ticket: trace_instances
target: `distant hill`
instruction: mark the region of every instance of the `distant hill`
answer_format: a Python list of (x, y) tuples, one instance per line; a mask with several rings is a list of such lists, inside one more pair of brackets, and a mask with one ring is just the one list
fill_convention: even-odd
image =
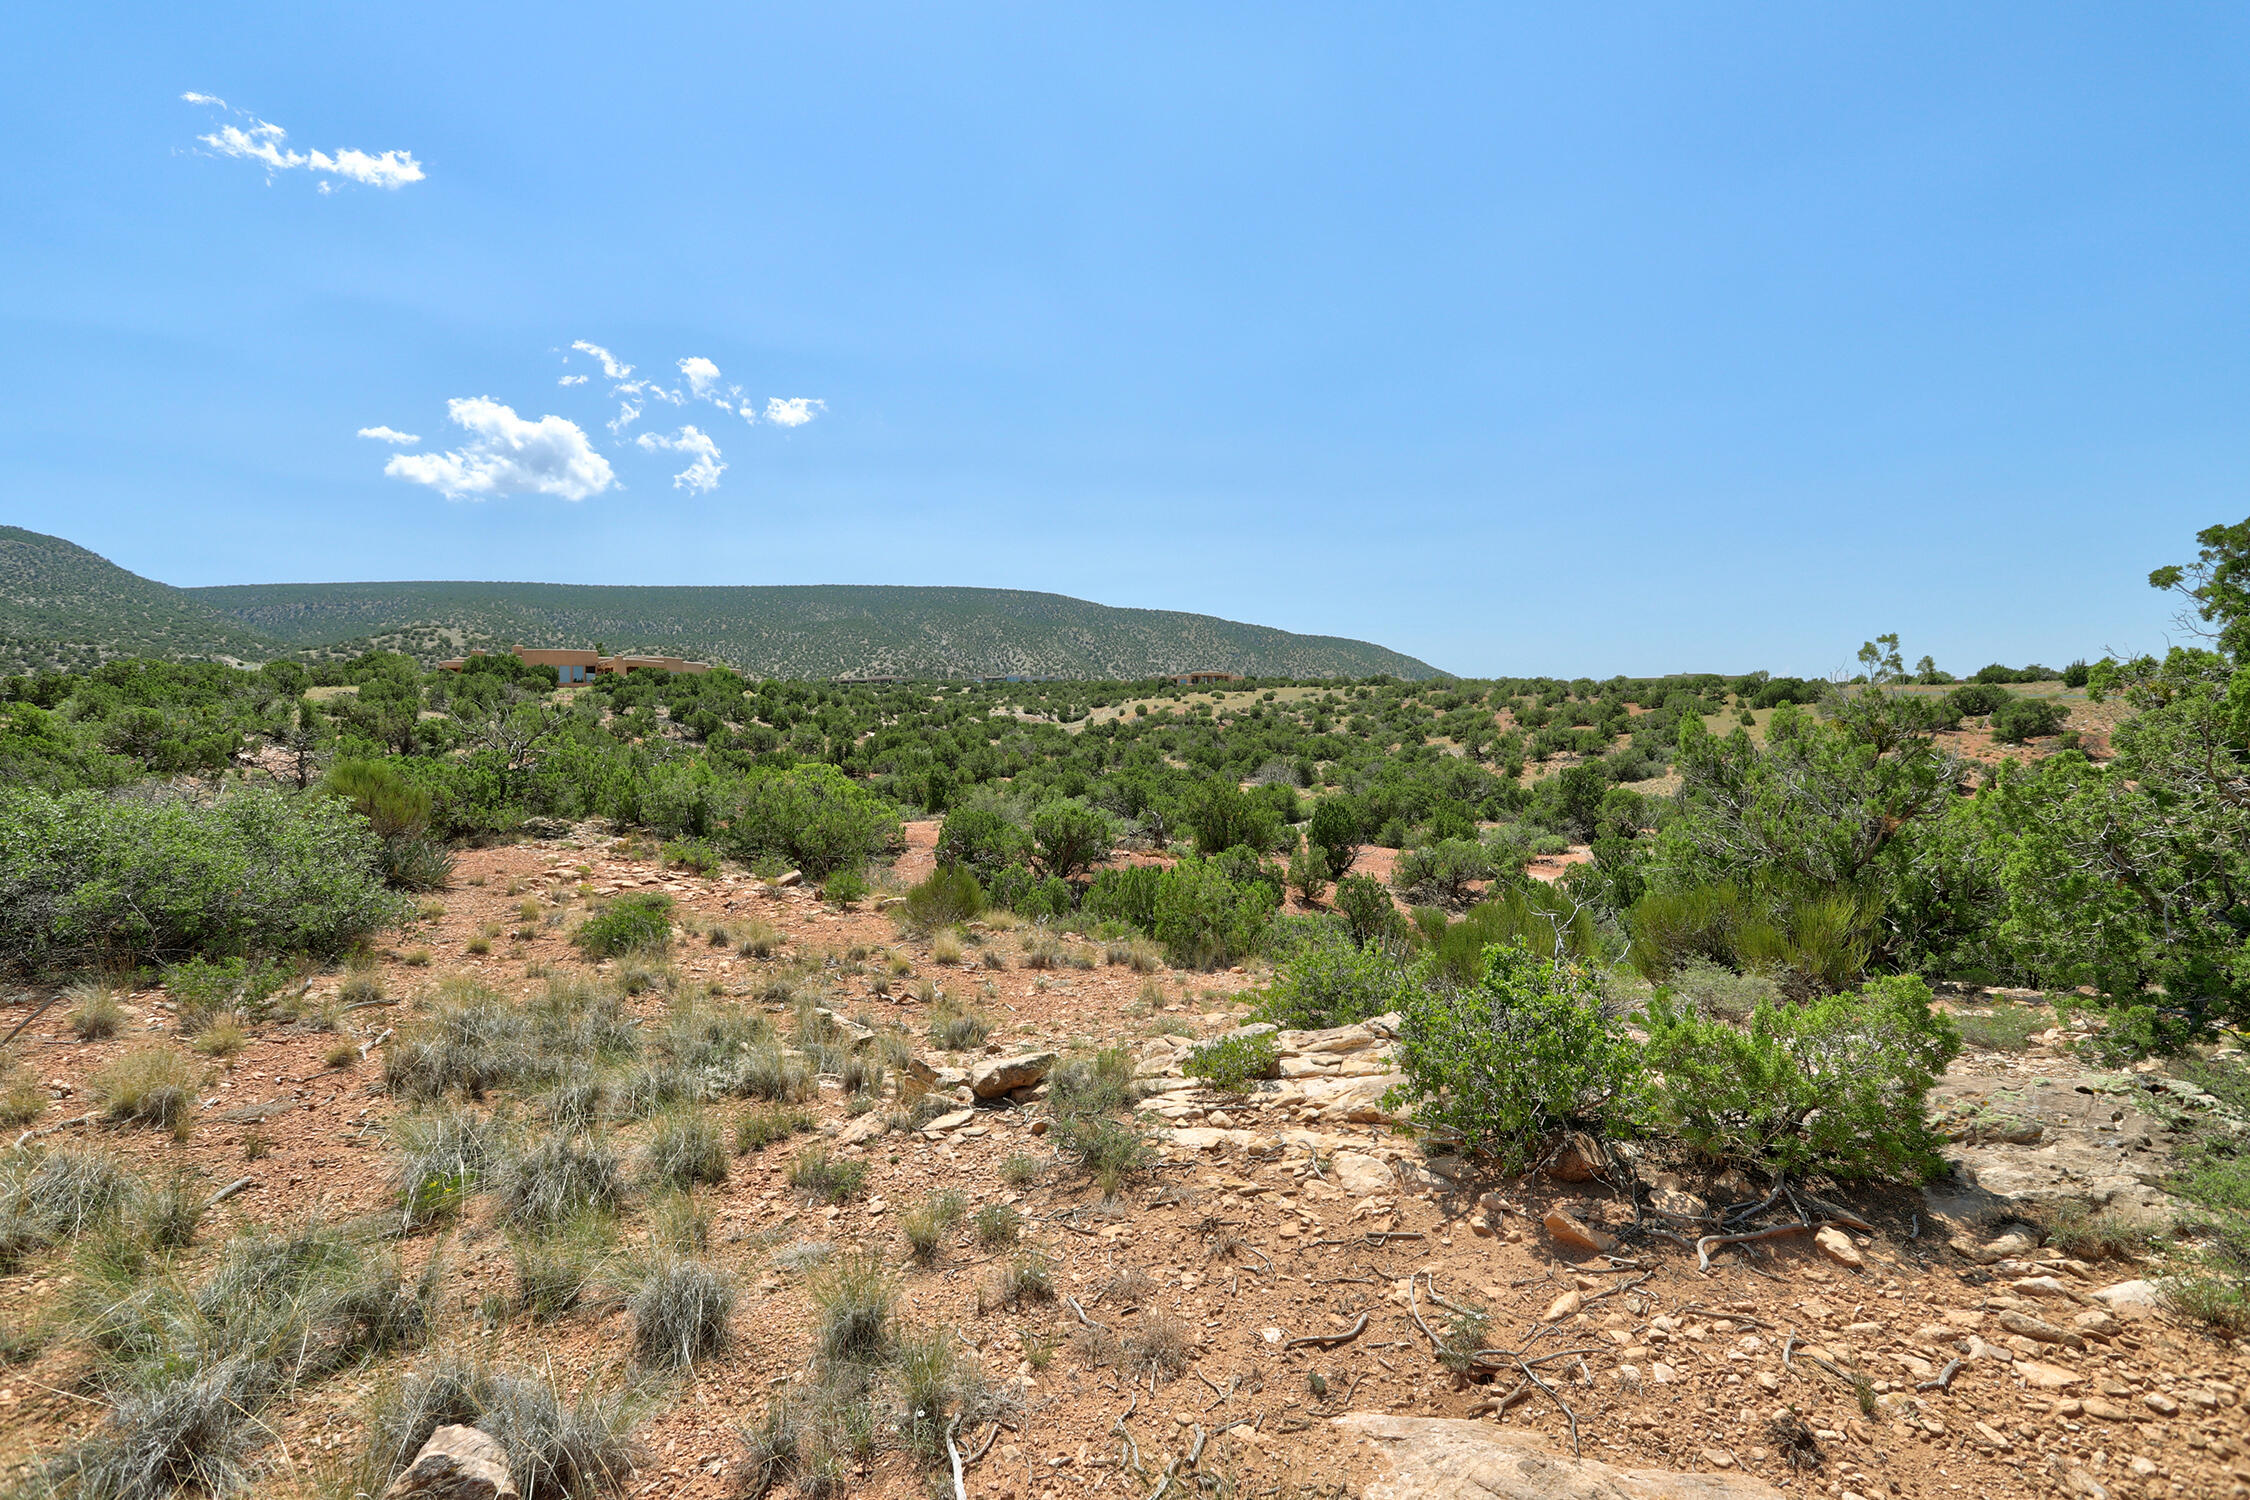
[(1054, 594), (1002, 589), (839, 585), (687, 587), (441, 582), (240, 585), (182, 590), (139, 577), (61, 539), (0, 527), (0, 670), (83, 665), (123, 654), (234, 660), (355, 655), (372, 647), (402, 651), (427, 663), (468, 649), (599, 644), (613, 652), (652, 652), (725, 663), (755, 677), (911, 676), (946, 677), (1014, 675), (1128, 679), (1199, 669), (1289, 677), (1437, 676), (1429, 664), (1366, 642), (1302, 635), (1190, 613), (1108, 607)]
[(65, 539), (0, 525), (0, 674), (45, 669), (81, 670), (124, 655), (255, 663), (286, 652), (284, 647), (183, 591), (136, 575)]

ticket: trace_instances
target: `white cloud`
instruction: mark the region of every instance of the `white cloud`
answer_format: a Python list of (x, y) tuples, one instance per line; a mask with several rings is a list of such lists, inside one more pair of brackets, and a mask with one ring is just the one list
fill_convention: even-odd
[(626, 401), (621, 403), (619, 415), (606, 425), (613, 434), (619, 434), (642, 414), (643, 406), (634, 402)]
[(607, 349), (587, 341), (580, 340), (572, 344), (573, 350), (586, 353), (594, 357), (601, 364), (605, 377), (614, 380), (622, 380), (631, 376), (633, 367), (619, 362)]
[(577, 375), (566, 375), (558, 378), (558, 385), (565, 387), (587, 384), (589, 377), (582, 374)]
[(403, 432), (385, 425), (358, 428), (357, 436), (398, 445), (409, 445), (418, 444), (421, 440), (420, 436)]
[(796, 397), (792, 398), (768, 398), (764, 414), (767, 421), (784, 427), (795, 428), (811, 422), (817, 414), (825, 410), (825, 402), (817, 398)]
[[(331, 154), (318, 150), (301, 151), (288, 147), (284, 128), (232, 109), (217, 97), (188, 91), (182, 100), (201, 106), (222, 108), (246, 121), (246, 126), (225, 122), (214, 132), (197, 137), (200, 142), (220, 154), (260, 162), (270, 171), (306, 170), (392, 191), (407, 184), (425, 180), (425, 171), (409, 151), (390, 150), (375, 154), (348, 147)], [(334, 183), (323, 182), (320, 191), (328, 192)]]
[(674, 487), (705, 494), (715, 489), (727, 465), (721, 459), (719, 448), (713, 439), (690, 423), (682, 427), (676, 435), (670, 436), (654, 433), (643, 433), (636, 441), (646, 451), (669, 451), (695, 455), (689, 467), (674, 476)]
[(453, 399), (448, 404), (448, 418), (471, 435), (463, 447), (442, 453), (396, 454), (385, 464), (385, 474), (437, 489), (451, 499), (481, 499), (512, 493), (545, 494), (576, 502), (607, 490), (616, 482), (610, 464), (592, 446), (582, 428), (564, 418), (552, 414), (533, 421), (519, 417), (512, 408), (486, 397)]
[(698, 398), (708, 397), (721, 374), (719, 367), (708, 358), (693, 356), (678, 361), (677, 366), (689, 383), (691, 393)]

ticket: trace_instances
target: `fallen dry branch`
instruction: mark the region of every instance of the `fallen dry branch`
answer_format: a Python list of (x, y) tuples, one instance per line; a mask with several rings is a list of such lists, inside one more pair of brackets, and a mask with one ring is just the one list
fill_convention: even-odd
[(1350, 1330), (1341, 1333), (1303, 1336), (1287, 1340), (1282, 1347), (1286, 1350), (1313, 1345), (1325, 1349), (1339, 1347), (1356, 1339), (1365, 1331), (1369, 1316), (1364, 1311)]
[(15, 1140), (12, 1148), (20, 1148), (30, 1141), (70, 1129), (93, 1124), (98, 1117), (95, 1113), (89, 1112), (51, 1126), (24, 1131)]
[(254, 1178), (247, 1176), (237, 1179), (214, 1192), (207, 1199), (204, 1206), (206, 1210), (217, 1206), (232, 1197), (246, 1190), (254, 1184)]

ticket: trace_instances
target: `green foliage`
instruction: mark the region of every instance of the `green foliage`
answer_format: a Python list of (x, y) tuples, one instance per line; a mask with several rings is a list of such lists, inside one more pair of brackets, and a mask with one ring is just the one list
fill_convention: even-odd
[(857, 870), (836, 870), (823, 880), (820, 888), (822, 899), (834, 905), (849, 906), (865, 898), (871, 890), (867, 881)]
[(1284, 847), (1285, 821), (1270, 801), (1242, 791), (1233, 781), (1215, 779), (1204, 784), (1189, 810), (1188, 823), (1198, 853), (1209, 856), (1241, 845), (1262, 852)]
[(1594, 977), (1580, 966), (1551, 963), (1514, 946), (1488, 948), (1480, 982), (1467, 988), (1418, 988), (1405, 996), (1400, 1034), (1400, 1065), (1407, 1077), (1387, 1102), (1413, 1104), (1416, 1123), (1450, 1145), (1495, 1156), (1504, 1171), (1523, 1171), (1558, 1131), (1573, 1127), (1604, 1134), (1628, 1115), (1642, 1076), (1637, 1051), (1618, 1020), (1607, 1013)]
[(1067, 917), (1073, 909), (1073, 892), (1069, 884), (1058, 877), (1041, 877), (1019, 863), (1004, 868), (993, 877), (987, 890), (991, 905), (1010, 910), (1033, 920)]
[(1166, 949), (1168, 961), (1176, 967), (1209, 968), (1237, 961), (1255, 951), (1279, 903), (1276, 888), (1262, 883), (1246, 885), (1230, 880), (1214, 863), (1189, 857), (1167, 871), (1159, 884), (1151, 933)]
[(926, 932), (967, 922), (983, 913), (986, 903), (985, 892), (969, 869), (959, 864), (941, 864), (932, 874), (908, 890), (903, 908), (907, 921), (918, 930)]
[(1451, 838), (1406, 851), (1397, 862), (1392, 885), (1415, 903), (1459, 908), (1474, 898), (1470, 883), (1489, 879), (1495, 874), (1495, 865), (1484, 847), (1472, 838)]
[(1086, 917), (1097, 922), (1119, 922), (1142, 931), (1150, 931), (1155, 925), (1158, 893), (1163, 884), (1165, 871), (1156, 865), (1129, 865), (1098, 871), (1086, 892), (1080, 907)]
[(378, 761), (349, 758), (332, 766), (324, 779), (324, 789), (348, 803), (366, 821), (378, 837), (386, 841), (414, 837), (428, 829), (432, 808), (432, 794), (408, 781), (395, 766)]
[(898, 846), (903, 835), (896, 805), (852, 780), (834, 766), (807, 763), (784, 770), (755, 770), (744, 784), (733, 820), (720, 836), (732, 852), (747, 862), (763, 857), (787, 858), (811, 878), (818, 879), (838, 870), (857, 867)]
[(985, 881), (1007, 866), (1026, 863), (1032, 854), (1031, 836), (993, 808), (983, 806), (964, 806), (949, 811), (941, 828), (935, 855), (941, 865), (963, 866)]
[(1708, 1158), (1784, 1175), (1820, 1170), (1836, 1176), (1919, 1181), (1940, 1170), (1936, 1139), (1927, 1123), (1923, 1101), (1960, 1045), (1951, 1021), (1930, 1007), (1928, 988), (1912, 975), (1873, 980), (1860, 992), (1828, 996), (1796, 1006), (1758, 1005), (1747, 1029), (1697, 1016), (1660, 991), (1648, 1008), (1647, 1068), (1656, 1081), (1648, 1097), (1651, 1122)]
[(1039, 867), (1049, 876), (1066, 880), (1107, 857), (1116, 840), (1115, 822), (1107, 812), (1072, 798), (1059, 798), (1040, 803), (1032, 812), (1030, 830)]
[(2060, 704), (2045, 698), (2015, 698), (1991, 714), (1991, 727), (1994, 738), (2004, 743), (2021, 744), (2033, 739), (2058, 733), (2067, 721), (2068, 713)]
[(1994, 714), (2017, 699), (2003, 687), (1979, 681), (1958, 687), (1946, 695), (1945, 701), (1954, 713), (1962, 717), (1981, 717)]
[(1227, 1035), (1192, 1048), (1184, 1064), (1185, 1075), (1203, 1080), (1212, 1087), (1227, 1092), (1246, 1092), (1253, 1081), (1275, 1077), (1278, 1068), (1279, 1054), (1274, 1032), (1261, 1029)]
[(0, 966), (38, 969), (91, 960), (296, 952), (330, 956), (407, 916), (405, 899), (386, 889), (377, 868), (378, 843), (363, 821), (335, 799), (241, 787), (208, 804), (162, 794), (114, 798), (91, 792), (0, 791)]
[(1389, 892), (1381, 882), (1365, 875), (1345, 875), (1337, 881), (1333, 905), (1343, 917), (1354, 941), (1362, 946), (1402, 933), (1403, 925)]
[(614, 958), (637, 952), (660, 952), (669, 946), (672, 933), (672, 897), (659, 892), (639, 892), (618, 896), (574, 930), (570, 941), (593, 959)]
[(1363, 842), (1360, 809), (1348, 796), (1332, 795), (1320, 799), (1313, 807), (1305, 834), (1307, 846), (1321, 855), (1328, 879), (1340, 880), (1350, 872)]
[(1420, 988), (1414, 972), (1383, 944), (1360, 945), (1324, 922), (1297, 939), (1281, 964), (1275, 981), (1255, 1012), (1258, 1020), (1270, 1021), (1285, 1029), (1321, 1029), (1349, 1024), (1402, 1009), (1410, 992)]

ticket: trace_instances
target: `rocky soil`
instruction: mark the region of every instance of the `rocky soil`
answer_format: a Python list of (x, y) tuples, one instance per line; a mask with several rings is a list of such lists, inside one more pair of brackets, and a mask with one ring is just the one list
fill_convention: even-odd
[[(735, 1429), (808, 1372), (810, 1313), (793, 1246), (877, 1246), (900, 1270), (903, 1313), (918, 1327), (950, 1325), (1015, 1392), (1015, 1412), (966, 1471), (967, 1494), (992, 1500), (1199, 1492), (1245, 1497), (1594, 1496), (2250, 1496), (2250, 1360), (2169, 1314), (2138, 1268), (2049, 1255), (2011, 1212), (2059, 1199), (2158, 1214), (2167, 1141), (2214, 1104), (2145, 1074), (2095, 1072), (2058, 1045), (1963, 1057), (1940, 1091), (1958, 1171), (1928, 1194), (1828, 1195), (1827, 1229), (1714, 1248), (1700, 1269), (1691, 1219), (1644, 1216), (1670, 1233), (1634, 1235), (1629, 1205), (1565, 1156), (1546, 1178), (1497, 1180), (1422, 1154), (1382, 1114), (1391, 1068), (1385, 1023), (1279, 1036), (1280, 1077), (1218, 1095), (1182, 1074), (1190, 1042), (1237, 1028), (1256, 972), (1139, 974), (1072, 943), (1082, 967), (1024, 968), (1025, 932), (984, 930), (961, 966), (944, 965), (874, 902), (839, 914), (799, 886), (667, 872), (583, 833), (465, 854), (455, 886), (381, 966), (391, 1004), (346, 1015), (361, 1040), (376, 1039), (439, 974), (463, 972), (516, 996), (581, 963), (562, 937), (587, 899), (631, 888), (671, 891), (688, 925), (770, 923), (782, 941), (767, 960), (683, 937), (672, 958), (683, 980), (756, 1005), (766, 973), (791, 962), (827, 976), (837, 1011), (917, 1036), (938, 994), (973, 1004), (998, 1024), (981, 1053), (925, 1055), (927, 1078), (955, 1106), (913, 1130), (888, 1129), (889, 1109), (853, 1114), (832, 1079), (816, 1103), (821, 1133), (734, 1157), (728, 1182), (704, 1191), (713, 1257), (742, 1284), (734, 1349), (685, 1380), (653, 1381), (631, 1494), (721, 1496), (741, 1480)], [(379, 1059), (327, 1067), (334, 1035), (273, 1023), (212, 1072), (187, 1140), (85, 1125), (47, 1139), (106, 1134), (144, 1171), (252, 1184), (213, 1212), (202, 1240), (315, 1211), (376, 1227), (395, 1219), (387, 1136), (400, 1106), (381, 1090)], [(444, 1255), (453, 1295), (447, 1339), (578, 1382), (628, 1378), (627, 1314), (610, 1298), (539, 1326), (485, 1306), (509, 1281), (508, 1243), (476, 1203), (456, 1228), (407, 1239), (409, 1260)], [(1118, 1041), (1132, 1046), (1161, 1165), (1108, 1203), (1048, 1147), (1041, 1078), (1049, 1057)], [(994, 1287), (1006, 1252), (980, 1248), (964, 1226), (926, 1269), (905, 1264), (901, 1213), (941, 1188), (1015, 1206), (1054, 1267), (1058, 1301), (1007, 1306)], [(87, 1354), (62, 1331), (0, 1370), (0, 1453), (14, 1467), (92, 1425)], [(331, 1378), (284, 1408), (261, 1458), (263, 1493), (323, 1493), (384, 1370)], [(20, 1042), (55, 1097), (41, 1127), (76, 1116), (93, 1071), (131, 1045), (174, 1038), (166, 996), (141, 992), (118, 1039), (78, 1043), (53, 1009)], [(816, 1206), (788, 1189), (790, 1157), (819, 1146), (868, 1164), (865, 1197)], [(40, 1327), (71, 1274), (60, 1252), (0, 1277), (0, 1325)], [(1648, 1159), (1658, 1207), (1686, 1215), (1760, 1194), (1753, 1185), (1672, 1171)], [(903, 1453), (884, 1453), (851, 1480), (854, 1493), (909, 1498), (937, 1492)], [(1105, 1358), (1110, 1337), (1183, 1346), (1179, 1373)], [(573, 916), (528, 938), (480, 938), (529, 899)], [(1487, 1317), (1473, 1347), (1514, 1353), (1449, 1370), (1436, 1345), (1461, 1341), (1462, 1308)], [(1037, 1180), (1010, 1185), (1011, 1157), (1043, 1164)], [(0, 1009), (12, 1027), (37, 995)]]

